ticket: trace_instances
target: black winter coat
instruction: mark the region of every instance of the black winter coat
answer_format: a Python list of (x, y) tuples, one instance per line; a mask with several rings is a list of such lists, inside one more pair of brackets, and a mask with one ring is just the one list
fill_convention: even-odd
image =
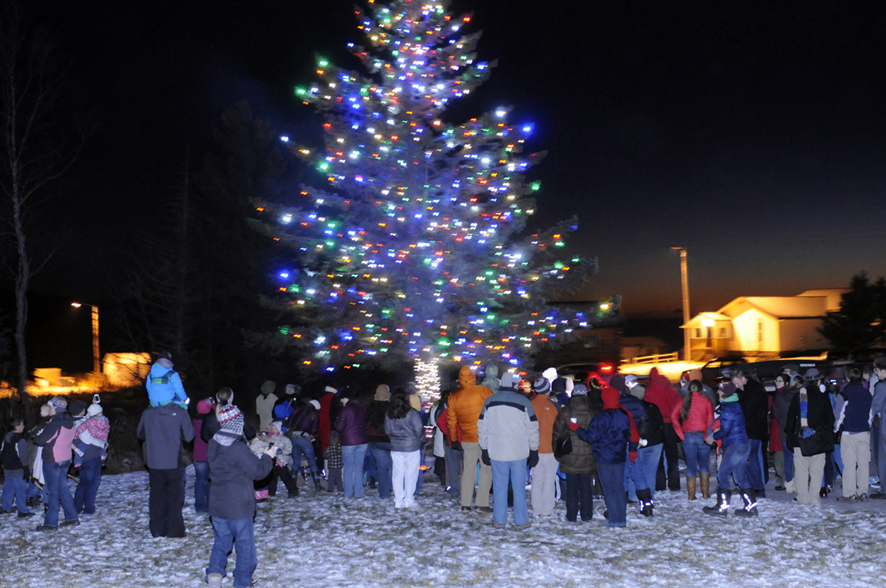
[(664, 427), (664, 422), (660, 410), (657, 405), (643, 401), (648, 418), (646, 426), (646, 436), (644, 437), (647, 441), (647, 446), (654, 446), (663, 443), (665, 438)]
[(768, 440), (769, 434), (768, 412), (769, 414), (768, 397), (763, 384), (751, 378), (748, 378), (743, 390), (738, 390), (739, 402), (744, 413), (747, 435), (749, 439), (758, 440)]
[[(832, 432), (835, 420), (828, 393), (823, 393), (814, 385), (807, 385), (808, 396), (807, 419), (809, 428), (817, 430), (824, 428)], [(792, 451), (799, 446), (799, 436), (801, 432), (800, 395), (799, 391), (795, 395), (788, 410), (786, 437), (788, 448)]]

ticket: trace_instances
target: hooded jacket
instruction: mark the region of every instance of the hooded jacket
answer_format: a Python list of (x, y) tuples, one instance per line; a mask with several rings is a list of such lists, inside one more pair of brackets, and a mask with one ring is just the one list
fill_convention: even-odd
[(212, 439), (208, 446), (209, 475), (212, 481), (210, 492), (208, 512), (211, 516), (229, 520), (244, 519), (252, 519), (256, 512), (256, 502), (253, 481), (265, 479), (273, 470), (273, 460), (266, 455), (256, 457), (243, 440), (239, 439), (227, 446), (220, 444), (216, 439)]
[(73, 417), (66, 411), (52, 416), (49, 421), (35, 440), (35, 444), (44, 447), (42, 457), (43, 461), (59, 463), (72, 459), (72, 443), (75, 437), (75, 425)]
[(182, 442), (188, 442), (194, 439), (194, 428), (187, 411), (175, 404), (168, 404), (160, 407), (150, 407), (143, 412), (137, 429), (138, 438), (146, 441), (147, 466), (152, 469), (173, 469), (184, 466), (182, 446)]
[(661, 412), (665, 424), (670, 424), (673, 407), (680, 402), (679, 393), (664, 376), (660, 375), (657, 368), (652, 368), (650, 372), (650, 381), (646, 388), (644, 400), (656, 405)]
[[(187, 403), (188, 398), (178, 373), (174, 371), (172, 364), (169, 360), (161, 359), (152, 365), (151, 369), (145, 382), (149, 398), (151, 402), (159, 405), (176, 401)], [(168, 362), (168, 367), (162, 364)]]
[(479, 442), (477, 424), (485, 402), (493, 394), (491, 390), (485, 386), (475, 384), (477, 378), (469, 366), (462, 366), (459, 372), (459, 381), (460, 387), (450, 395), (447, 410), (447, 422), (449, 430), (450, 438), (460, 438), (461, 442), (475, 443)]
[(568, 433), (572, 438), (572, 452), (560, 458), (560, 471), (565, 474), (595, 474), (597, 470), (593, 452), (591, 445), (569, 429), (568, 424), (570, 418), (576, 418), (580, 428), (586, 428), (597, 413), (587, 395), (573, 395), (559, 412), (554, 422), (552, 440), (554, 444)]
[(340, 441), (342, 446), (351, 446), (360, 445), (368, 443), (368, 424), (366, 411), (366, 407), (352, 400), (343, 408), (335, 422), (335, 428), (340, 434)]
[(735, 445), (748, 443), (748, 437), (745, 423), (744, 412), (734, 394), (722, 401), (720, 405), (720, 428), (713, 435), (714, 439), (722, 441), (723, 448)]

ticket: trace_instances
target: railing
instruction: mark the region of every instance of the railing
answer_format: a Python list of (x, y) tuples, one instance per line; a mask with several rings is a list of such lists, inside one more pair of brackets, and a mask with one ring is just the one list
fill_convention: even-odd
[(672, 352), (674, 353), (662, 354), (657, 354), (646, 356), (642, 356), (620, 360), (622, 364), (649, 364), (666, 363), (679, 361), (679, 352)]

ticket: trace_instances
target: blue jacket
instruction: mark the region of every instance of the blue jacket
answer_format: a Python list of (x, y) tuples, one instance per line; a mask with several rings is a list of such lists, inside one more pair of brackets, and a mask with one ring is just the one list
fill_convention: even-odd
[(152, 366), (145, 383), (152, 406), (158, 406), (176, 401), (186, 403), (188, 402), (188, 398), (183, 387), (179, 374), (171, 368), (167, 368), (155, 362)]
[(620, 397), (619, 404), (631, 413), (638, 431), (638, 435), (642, 438), (647, 438), (648, 432), (648, 424), (649, 418), (644, 401), (630, 395), (625, 395)]
[(744, 413), (740, 403), (736, 402), (722, 402), (720, 406), (720, 429), (713, 434), (714, 439), (718, 440), (722, 440), (722, 446), (727, 447), (732, 445), (748, 443), (749, 439), (747, 434)]
[(621, 464), (626, 462), (627, 446), (631, 436), (630, 418), (622, 409), (604, 409), (593, 418), (586, 429), (579, 428), (574, 432), (583, 440), (591, 444), (596, 464)]

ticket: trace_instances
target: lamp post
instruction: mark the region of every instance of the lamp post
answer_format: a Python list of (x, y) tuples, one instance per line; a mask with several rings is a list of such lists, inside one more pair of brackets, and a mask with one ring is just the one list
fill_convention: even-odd
[(671, 247), (671, 249), (680, 250), (681, 268), (682, 302), (684, 329), (684, 350), (683, 357), (684, 361), (691, 361), (691, 347), (690, 332), (688, 326), (690, 319), (690, 314), (688, 280), (687, 251), (685, 247)]
[(78, 302), (72, 302), (71, 307), (79, 308), (84, 305), (91, 308), (92, 329), (93, 339), (93, 371), (96, 373), (101, 373), (100, 364), (99, 339), (99, 319), (98, 308), (96, 305), (82, 304)]

